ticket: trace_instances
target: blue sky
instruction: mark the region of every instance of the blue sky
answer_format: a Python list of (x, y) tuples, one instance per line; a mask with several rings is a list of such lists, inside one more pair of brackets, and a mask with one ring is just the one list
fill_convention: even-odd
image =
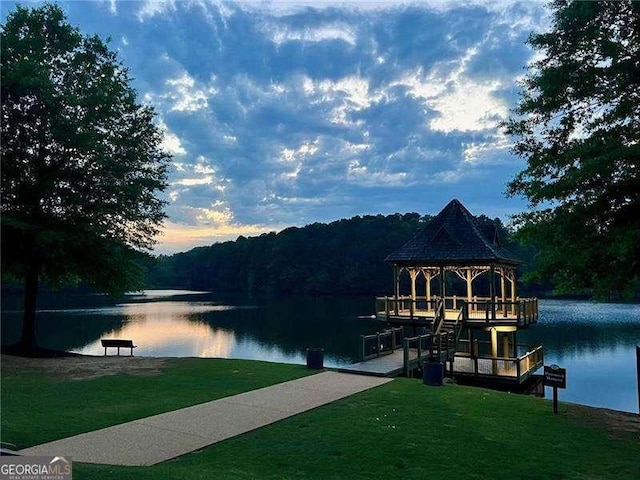
[[(509, 153), (509, 142), (497, 125), (517, 103), (518, 83), (534, 53), (524, 42), (532, 31), (544, 31), (549, 21), (546, 3), (505, 1), (345, 2), (319, 1), (302, 2), (112, 1), (58, 2), (83, 33), (111, 37), (110, 45), (129, 69), (141, 101), (154, 105), (165, 136), (164, 145), (174, 156), (166, 195), (169, 217), (156, 251), (161, 254), (284, 228), (366, 214), (405, 212), (436, 214), (451, 198), (459, 198), (473, 213), (503, 218), (527, 208), (525, 199), (504, 197), (505, 185), (525, 163)], [(14, 3), (2, 1), (2, 21)]]

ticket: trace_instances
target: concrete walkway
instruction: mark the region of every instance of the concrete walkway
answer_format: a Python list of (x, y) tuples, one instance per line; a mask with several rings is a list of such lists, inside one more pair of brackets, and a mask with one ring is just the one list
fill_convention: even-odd
[(75, 462), (137, 466), (152, 465), (179, 456), (309, 410), (386, 383), (393, 379), (357, 375), (327, 371), (314, 375), (256, 390), (94, 431), (21, 450), (21, 454), (63, 456)]

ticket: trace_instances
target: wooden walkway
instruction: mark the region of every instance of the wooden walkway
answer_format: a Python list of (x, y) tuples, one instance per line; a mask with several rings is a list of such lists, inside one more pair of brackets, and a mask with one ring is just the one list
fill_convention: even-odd
[(401, 348), (392, 353), (368, 360), (337, 368), (336, 370), (342, 372), (384, 377), (394, 377), (402, 374), (404, 369), (404, 353)]

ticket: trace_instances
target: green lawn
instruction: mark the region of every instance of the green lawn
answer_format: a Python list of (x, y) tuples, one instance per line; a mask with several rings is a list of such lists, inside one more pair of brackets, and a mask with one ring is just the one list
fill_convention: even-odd
[[(152, 467), (122, 467), (74, 464), (74, 479), (165, 479), (442, 479), (640, 479), (640, 441), (638, 423), (626, 429), (623, 417), (614, 421), (596, 409), (560, 404), (560, 415), (554, 416), (548, 400), (449, 384), (441, 388), (427, 387), (417, 380), (397, 379), (385, 385)], [(245, 362), (246, 374), (239, 375), (232, 361), (204, 360), (181, 360), (171, 364), (138, 403), (152, 402), (158, 411), (175, 408), (176, 400), (166, 408), (158, 408), (176, 390), (192, 390), (203, 399), (219, 386), (220, 392), (244, 389), (260, 375), (263, 385), (269, 375), (275, 384), (278, 370), (281, 378), (299, 376), (307, 371), (301, 367)], [(73, 406), (75, 395), (92, 396), (88, 391), (105, 382), (130, 398), (131, 380), (126, 375), (83, 382), (85, 387), (76, 387), (72, 381), (58, 384), (57, 391), (75, 391), (64, 395), (70, 405), (59, 402), (52, 406), (44, 397), (37, 399), (38, 410), (69, 415), (79, 409), (82, 418), (77, 425), (99, 421), (111, 423), (122, 421), (120, 409), (126, 409), (132, 417), (136, 408), (121, 400), (119, 406), (86, 412)], [(32, 428), (39, 423), (27, 407), (15, 401), (5, 405), (6, 386), (3, 381), (3, 427), (7, 417), (22, 418), (21, 422), (30, 428), (24, 435), (24, 444), (39, 443), (31, 438), (41, 435)], [(119, 395), (111, 395), (108, 401), (117, 401)], [(218, 380), (206, 380), (211, 372)], [(199, 386), (206, 381), (209, 387)]]
[(561, 405), (561, 415), (553, 416), (550, 402), (541, 399), (453, 385), (437, 388), (424, 386), (417, 380), (397, 379), (391, 383), (162, 464), (145, 468), (77, 465), (77, 478), (166, 479), (389, 479), (607, 479), (640, 479), (640, 440), (637, 433), (617, 433), (603, 427), (589, 426), (594, 420), (579, 407)]
[(75, 380), (46, 373), (34, 368), (27, 369), (21, 374), (13, 369), (9, 372), (2, 368), (1, 399), (1, 439), (22, 448), (69, 436), (200, 403), (294, 379), (307, 375), (312, 372), (301, 366), (241, 360), (184, 358), (166, 360), (158, 375), (130, 375), (122, 374), (82, 380)]

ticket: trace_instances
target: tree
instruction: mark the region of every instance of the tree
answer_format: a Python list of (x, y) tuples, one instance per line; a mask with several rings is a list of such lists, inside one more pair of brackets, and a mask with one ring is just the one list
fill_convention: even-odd
[(557, 0), (552, 3), (553, 19), (550, 32), (530, 36), (529, 44), (539, 52), (540, 58), (531, 64), (522, 85), (521, 98), (512, 118), (506, 123), (506, 132), (517, 139), (513, 151), (526, 160), (527, 165), (508, 185), (507, 195), (521, 194), (529, 198), (531, 210), (515, 217), (519, 238), (537, 246), (536, 277), (547, 280), (552, 279), (560, 292), (586, 290), (602, 297), (612, 292), (633, 294), (638, 292), (640, 272), (640, 2), (626, 1), (588, 2)]
[(68, 24), (65, 15), (58, 6), (47, 4), (35, 10), (19, 7), (8, 16), (1, 35), (1, 212), (3, 277), (11, 276), (24, 280), (24, 318), (21, 345), (26, 348), (35, 348), (35, 319), (38, 284), (41, 278), (56, 284), (70, 280), (84, 280), (113, 294), (137, 287), (141, 272), (135, 261), (136, 252), (150, 249), (164, 217), (164, 202), (155, 195), (166, 187), (169, 155), (161, 149), (162, 133), (154, 123), (153, 108), (138, 104), (128, 71), (99, 37), (82, 35), (78, 29)]

